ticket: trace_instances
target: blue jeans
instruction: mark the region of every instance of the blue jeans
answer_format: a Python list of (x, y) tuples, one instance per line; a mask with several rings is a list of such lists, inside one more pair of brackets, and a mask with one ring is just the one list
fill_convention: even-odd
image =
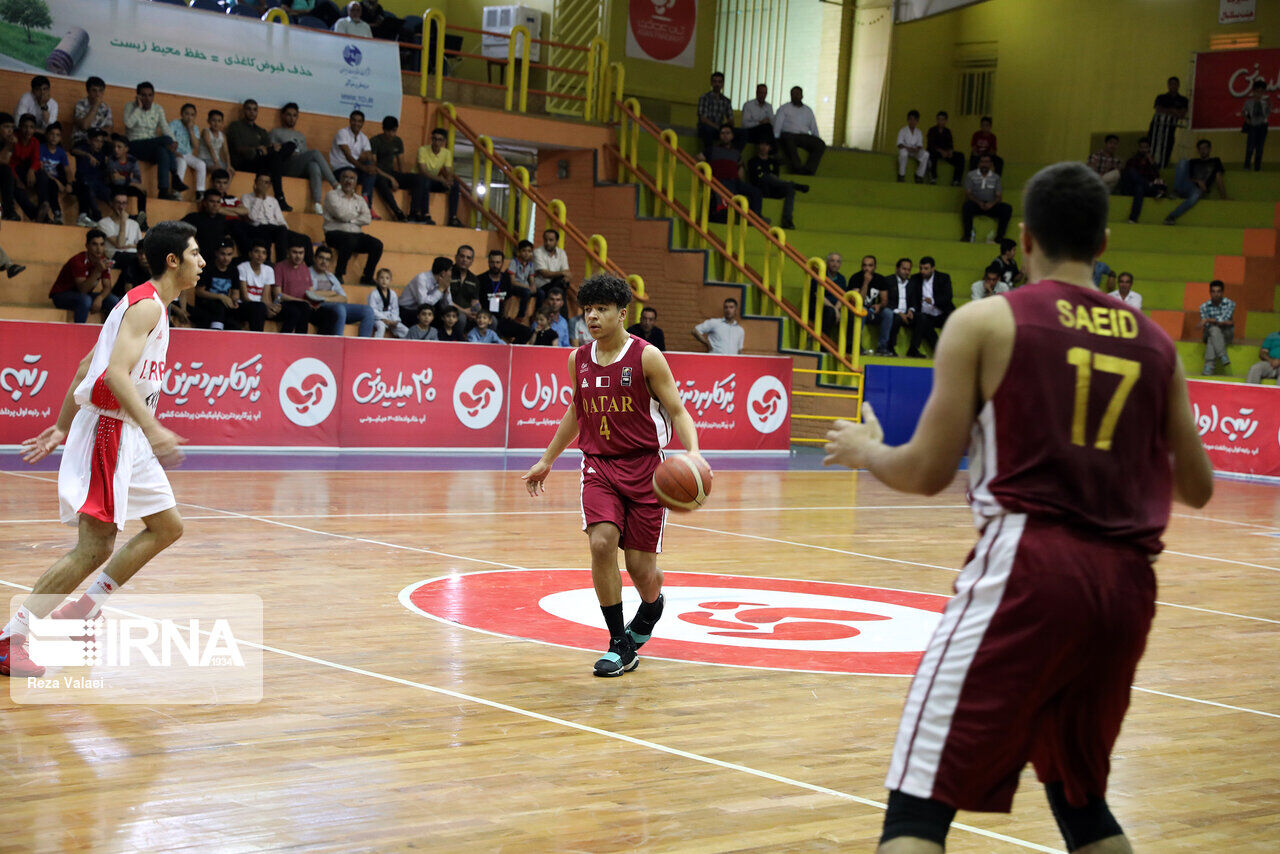
[(889, 349), (889, 339), (893, 328), (894, 312), (889, 308), (869, 308), (863, 326), (878, 325), (878, 341), (877, 350), (882, 352)]
[(318, 330), (322, 330), (321, 334), (342, 335), (346, 324), (359, 323), (358, 337), (372, 337), (376, 319), (368, 305), (337, 302), (330, 302), (317, 306), (315, 323)]
[(1190, 174), (1190, 160), (1183, 159), (1177, 164), (1174, 183), (1174, 190), (1177, 195), (1185, 196), (1185, 200), (1167, 217), (1167, 221), (1174, 221), (1193, 207), (1200, 199), (1204, 193), (1200, 188), (1191, 181)]
[(156, 164), (157, 168), (158, 193), (163, 194), (170, 192), (170, 175), (175, 166), (174, 155), (169, 146), (174, 142), (168, 135), (146, 139), (128, 141), (128, 150), (136, 158), (143, 161)]
[[(72, 311), (74, 315), (74, 322), (78, 324), (86, 323), (90, 314), (94, 297), (88, 294), (73, 290), (52, 294), (51, 299), (54, 305), (60, 309)], [(101, 306), (102, 313), (105, 318), (119, 301), (119, 297), (109, 294), (103, 298)]]

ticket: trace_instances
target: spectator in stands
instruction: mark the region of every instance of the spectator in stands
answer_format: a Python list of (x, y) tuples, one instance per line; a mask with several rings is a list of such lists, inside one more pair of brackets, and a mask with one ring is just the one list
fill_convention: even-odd
[(579, 314), (569, 320), (570, 333), (571, 339), (571, 346), (577, 347), (591, 340), (589, 332), (589, 328), (585, 319), (585, 314)]
[(1150, 154), (1151, 148), (1149, 139), (1143, 136), (1138, 143), (1138, 151), (1125, 162), (1119, 187), (1120, 194), (1133, 196), (1128, 222), (1135, 225), (1139, 220), (1145, 196), (1161, 198), (1167, 194), (1167, 188)]
[(372, 38), (373, 34), (369, 23), (363, 20), (363, 10), (361, 4), (358, 0), (352, 0), (346, 7), (347, 15), (335, 22), (332, 28), (334, 32), (344, 35)]
[(1267, 97), (1266, 82), (1261, 79), (1256, 79), (1251, 88), (1251, 97), (1246, 101), (1241, 113), (1244, 119), (1244, 130), (1246, 134), (1246, 149), (1244, 167), (1246, 171), (1250, 168), (1251, 158), (1255, 172), (1261, 169), (1263, 148), (1267, 134), (1271, 106)]
[(744, 103), (741, 110), (741, 128), (745, 135), (745, 142), (756, 143), (773, 140), (773, 124), (774, 112), (772, 106), (767, 100), (768, 89), (766, 84), (761, 83), (756, 86), (755, 98)]
[(665, 337), (662, 329), (656, 325), (657, 313), (652, 307), (646, 306), (640, 311), (640, 321), (627, 328), (628, 333), (641, 338), (661, 351), (665, 351)]
[(197, 210), (184, 216), (182, 220), (196, 228), (196, 239), (202, 255), (206, 258), (212, 258), (227, 243), (235, 244), (228, 230), (228, 221), (220, 212), (222, 197), (221, 190), (211, 186), (201, 198), (197, 205)]
[(290, 177), (305, 177), (309, 181), (314, 212), (323, 215), (323, 191), (322, 181), (327, 181), (332, 189), (338, 189), (338, 181), (322, 151), (308, 148), (305, 135), (296, 129), (300, 112), (297, 104), (291, 102), (284, 105), (280, 112), (281, 126), (272, 130), (269, 135), (271, 142), (283, 146), (293, 144), (293, 153), (282, 163), (282, 175)]
[(356, 253), (366, 253), (366, 261), (360, 284), (373, 285), (373, 276), (383, 251), (383, 243), (373, 236), (363, 233), (362, 228), (372, 222), (370, 209), (365, 199), (356, 192), (356, 171), (346, 167), (338, 173), (340, 188), (326, 194), (324, 202), (324, 233), (326, 242), (337, 251), (336, 275), (340, 282), (344, 278), (350, 257)]
[(330, 247), (322, 245), (316, 249), (312, 272), (312, 289), (307, 292), (307, 298), (315, 304), (314, 322), (320, 334), (342, 335), (347, 324), (358, 323), (358, 337), (370, 337), (374, 330), (375, 318), (367, 303), (350, 303), (340, 280), (332, 271), (334, 260), (334, 252)]
[(111, 203), (112, 193), (108, 179), (108, 151), (105, 145), (107, 132), (95, 127), (71, 153), (76, 163), (73, 191), (77, 199), (79, 211), (77, 226), (85, 228), (94, 227), (102, 202)]
[(36, 122), (33, 116), (26, 114), (20, 117), (14, 138), (10, 164), (15, 180), (15, 200), (29, 219), (43, 221), (42, 212), (48, 200), (49, 189), (47, 177), (43, 171), (40, 158), (40, 141), (35, 135)]
[(373, 190), (381, 178), (372, 153), (370, 140), (362, 131), (365, 120), (363, 112), (356, 110), (349, 114), (348, 126), (340, 129), (335, 135), (329, 155), (329, 161), (336, 174), (343, 169), (353, 169), (358, 178), (362, 194), (371, 209)]
[(1186, 116), (1189, 105), (1188, 99), (1180, 94), (1180, 81), (1178, 77), (1170, 77), (1167, 82), (1168, 90), (1154, 98), (1154, 114), (1149, 127), (1148, 136), (1152, 145), (1152, 157), (1158, 169), (1168, 165), (1178, 124)]
[(260, 173), (255, 176), (253, 192), (244, 196), (242, 200), (247, 212), (250, 239), (266, 239), (276, 248), (276, 261), (283, 259), (292, 245), (297, 244), (303, 246), (306, 263), (310, 265), (311, 241), (307, 236), (299, 232), (291, 231), (277, 200), (271, 194), (271, 181), (268, 175)]
[[(437, 256), (434, 260), (430, 271), (424, 271), (416, 275), (403, 289), (398, 300), (401, 322), (409, 326), (418, 316), (419, 309), (426, 304), (438, 309), (449, 303), (448, 290), (449, 274), (454, 262), (446, 256)], [(442, 313), (437, 310), (436, 314), (442, 318)]]
[[(432, 131), (430, 144), (418, 147), (417, 168), (424, 180), (424, 189), (426, 193), (448, 193), (447, 224), (453, 227), (463, 227), (463, 222), (457, 217), (458, 206), (461, 195), (461, 182), (457, 180), (453, 170), (453, 151), (446, 147), (448, 133), (443, 129), (437, 128)], [(421, 221), (427, 224), (435, 224), (426, 206)]]
[(15, 175), (11, 163), (14, 152), (16, 129), (13, 117), (6, 113), (0, 113), (0, 203), (3, 209), (0, 216), (4, 220), (17, 221), (21, 219), (17, 211), (18, 206), (15, 192), (16, 186)]
[(723, 316), (719, 318), (710, 318), (695, 326), (693, 333), (694, 338), (708, 348), (709, 352), (718, 354), (735, 355), (740, 354), (745, 342), (745, 331), (738, 321), (738, 301), (733, 298), (726, 298), (723, 303)]
[[(761, 216), (762, 196), (760, 190), (745, 180), (745, 173), (741, 161), (742, 149), (735, 144), (733, 126), (726, 124), (721, 127), (718, 140), (705, 155), (697, 154), (698, 159), (709, 163), (713, 177), (720, 181), (733, 195), (742, 195), (747, 198), (749, 210)], [(726, 211), (730, 200), (717, 198), (712, 205)]]
[(226, 221), (226, 231), (236, 243), (242, 254), (247, 256), (251, 238), (251, 226), (249, 222), (249, 210), (240, 197), (231, 194), (229, 190), (230, 177), (225, 170), (215, 170), (210, 177), (211, 189), (216, 189), (220, 195), (218, 210)]
[(1115, 155), (1119, 142), (1119, 135), (1109, 134), (1105, 136), (1103, 148), (1092, 153), (1088, 158), (1087, 167), (1097, 173), (1110, 192), (1115, 192), (1121, 178), (1121, 160)]
[[(866, 255), (861, 259), (860, 270), (850, 280), (846, 289), (847, 293), (857, 292), (859, 301), (868, 312), (862, 322), (865, 326), (874, 322), (873, 317), (878, 319), (878, 311), (885, 301), (881, 294), (885, 290), (884, 277), (877, 272), (878, 260), (875, 255)], [(853, 319), (851, 317), (848, 331), (849, 339), (849, 351), (852, 352)], [(871, 348), (865, 345), (862, 350), (863, 355), (870, 355), (877, 352), (880, 348)], [(864, 328), (863, 341), (870, 341)]]
[(155, 89), (149, 81), (137, 84), (135, 99), (126, 105), (124, 111), (124, 121), (130, 154), (139, 160), (157, 165), (158, 198), (169, 200), (178, 200), (179, 196), (171, 190), (171, 174), (174, 168), (177, 145), (168, 134), (168, 124), (163, 107), (155, 102)]
[(992, 131), (993, 121), (990, 116), (983, 116), (980, 120), (980, 129), (971, 136), (971, 152), (969, 160), (969, 167), (971, 171), (978, 167), (981, 156), (985, 154), (990, 155), (995, 173), (1001, 176), (1003, 169), (1004, 161), (997, 153), (998, 139)]
[(986, 268), (982, 279), (975, 281), (971, 286), (971, 299), (974, 301), (1009, 292), (1009, 286), (1001, 278), (1001, 269), (994, 264)]
[(446, 305), (443, 309), (441, 317), (441, 323), (438, 329), (439, 341), (466, 341), (466, 336), (459, 322), (459, 312), (457, 307), (453, 305)]
[(1211, 155), (1211, 142), (1204, 138), (1197, 142), (1198, 158), (1181, 160), (1178, 164), (1175, 172), (1174, 193), (1184, 197), (1184, 201), (1164, 219), (1164, 225), (1173, 225), (1176, 220), (1197, 204), (1201, 197), (1208, 193), (1210, 185), (1215, 185), (1222, 199), (1227, 199), (1224, 180), (1224, 168), (1220, 159)]
[[(550, 287), (559, 287), (563, 290), (569, 288), (570, 272), (569, 262), (565, 250), (559, 246), (559, 232), (553, 228), (546, 228), (543, 233), (543, 245), (534, 250), (533, 261), (535, 268), (533, 282), (542, 300)], [(568, 339), (567, 334), (561, 339), (567, 344)]]
[(184, 181), (188, 166), (195, 172), (195, 186), (197, 194), (203, 193), (206, 188), (207, 164), (195, 154), (200, 138), (201, 131), (196, 124), (197, 111), (194, 104), (188, 103), (181, 107), (180, 118), (173, 120), (169, 123), (169, 134), (175, 142), (177, 147), (175, 155), (176, 171), (179, 179)]
[[(803, 103), (803, 89), (795, 85), (790, 92), (790, 103), (780, 106), (774, 115), (774, 134), (793, 173), (815, 175), (827, 145), (820, 137), (815, 117), (811, 109)], [(802, 167), (796, 149), (804, 149), (807, 153), (806, 162)]]
[(112, 109), (105, 101), (105, 81), (99, 76), (90, 76), (85, 84), (86, 96), (75, 103), (73, 110), (72, 149), (80, 148), (87, 141), (89, 132), (95, 129), (101, 130), (108, 135), (114, 130), (114, 121)]
[(224, 115), (221, 110), (211, 109), (207, 115), (207, 129), (202, 132), (197, 154), (206, 164), (206, 170), (211, 179), (213, 172), (220, 170), (226, 171), (229, 175), (234, 175), (235, 169), (232, 165), (226, 134), (223, 129)]
[(535, 315), (535, 324), (534, 333), (530, 343), (539, 346), (559, 346), (560, 342), (557, 331), (551, 325), (550, 315), (544, 311), (538, 311)]
[(1000, 253), (990, 264), (999, 270), (1001, 280), (1010, 288), (1016, 287), (1026, 282), (1026, 275), (1021, 271), (1016, 261), (1017, 249), (1017, 242), (1011, 239), (1005, 238), (999, 241)]
[(232, 263), (236, 251), (233, 243), (226, 241), (210, 256), (211, 260), (202, 272), (195, 289), (195, 317), (199, 326), (221, 330), (234, 318), (239, 308), (238, 293), (238, 272)]
[(42, 75), (32, 77), (29, 92), (23, 94), (18, 101), (15, 114), (20, 117), (29, 114), (34, 117), (37, 131), (43, 132), (51, 124), (58, 121), (58, 102), (51, 97), (51, 87), (49, 79)]
[(1094, 285), (1098, 287), (1105, 292), (1109, 292), (1116, 287), (1116, 273), (1106, 262), (1100, 259), (1095, 259), (1092, 276)]
[[(397, 293), (392, 289), (393, 275), (389, 268), (380, 268), (375, 275), (375, 287), (368, 295), (368, 307), (374, 319), (373, 338), (385, 338), (389, 331), (392, 337), (402, 339), (408, 336), (409, 328), (401, 321)], [(432, 310), (430, 304), (423, 307), (429, 314)], [(426, 324), (430, 326), (430, 318)]]
[[(406, 337), (410, 340), (439, 340), (439, 332), (434, 326), (434, 311), (431, 305), (424, 304), (418, 309), (416, 325), (408, 327)], [(370, 299), (374, 299), (372, 293)]]
[[(288, 246), (287, 255), (276, 263), (273, 270), (275, 283), (280, 295), (281, 303), (280, 318), (281, 332), (307, 334), (312, 320), (312, 305), (306, 296), (313, 286), (311, 271), (305, 260), (305, 244), (296, 243)], [(255, 238), (255, 245), (265, 240)]]
[(938, 333), (954, 309), (952, 283), (949, 275), (936, 270), (934, 258), (925, 255), (920, 261), (920, 271), (911, 277), (907, 286), (907, 303), (914, 316), (911, 341), (907, 356), (914, 358), (925, 358), (919, 348), (922, 341), (927, 341), (932, 349), (936, 349)]
[(61, 123), (54, 122), (45, 127), (45, 141), (40, 145), (40, 164), (46, 178), (46, 200), (43, 204), (45, 212), (51, 221), (59, 225), (63, 224), (61, 197), (70, 191), (70, 161), (66, 151), (61, 145), (62, 131)]
[(908, 159), (915, 159), (918, 167), (915, 176), (915, 184), (923, 183), (930, 161), (930, 156), (924, 145), (923, 135), (918, 127), (919, 111), (912, 109), (907, 113), (907, 124), (900, 129), (897, 138), (898, 172), (896, 181), (904, 183)]
[(362, 18), (370, 26), (374, 38), (390, 40), (396, 40), (403, 24), (400, 19), (385, 11), (379, 0), (362, 0)]
[(764, 198), (782, 198), (783, 202), (780, 227), (789, 230), (796, 228), (793, 217), (795, 196), (796, 192), (809, 192), (809, 185), (785, 180), (779, 178), (779, 167), (777, 161), (771, 157), (772, 141), (767, 139), (757, 143), (755, 156), (748, 161), (746, 168), (746, 179), (758, 189)]
[(48, 294), (57, 308), (73, 312), (74, 323), (85, 323), (91, 313), (101, 312), (104, 320), (118, 301), (118, 297), (112, 294), (111, 263), (106, 254), (105, 236), (100, 230), (92, 229), (86, 233), (85, 251), (75, 254), (64, 263)]
[(276, 318), (282, 310), (282, 303), (276, 286), (273, 268), (266, 263), (269, 251), (267, 242), (259, 240), (252, 243), (247, 259), (237, 266), (241, 320), (253, 331), (260, 332), (264, 330), (266, 318)]
[(480, 308), (480, 281), (471, 270), (475, 255), (473, 247), (464, 243), (458, 247), (450, 273), (449, 284), (450, 302), (459, 308), (459, 323), (464, 330), (474, 324), (477, 312)]
[(733, 109), (731, 102), (723, 93), (724, 82), (725, 78), (722, 72), (716, 71), (710, 77), (710, 90), (699, 97), (697, 108), (698, 123), (697, 130), (703, 154), (708, 154), (719, 138), (720, 128), (727, 123), (732, 127)]
[(1280, 379), (1280, 331), (1274, 331), (1265, 336), (1259, 351), (1259, 361), (1250, 368), (1247, 375), (1246, 382), (1259, 385), (1263, 379)]
[(1143, 304), (1142, 296), (1137, 292), (1132, 290), (1134, 281), (1133, 273), (1128, 272), (1121, 272), (1117, 279), (1117, 290), (1112, 294), (1137, 312), (1141, 312)]
[(564, 313), (564, 291), (559, 285), (549, 285), (545, 292), (545, 297), (539, 309), (547, 315), (550, 328), (556, 332), (558, 345), (566, 347), (571, 345), (568, 323)]
[(8, 278), (13, 278), (22, 272), (27, 268), (23, 265), (13, 263), (5, 250), (0, 247), (0, 269), (6, 272)]
[(879, 343), (877, 355), (896, 356), (897, 341), (899, 332), (903, 327), (914, 327), (915, 312), (909, 306), (907, 288), (911, 277), (912, 261), (908, 258), (901, 258), (896, 262), (894, 275), (886, 276), (882, 279), (882, 307), (874, 319), (879, 329)]
[(487, 310), (482, 308), (476, 313), (475, 326), (467, 333), (466, 340), (471, 343), (478, 343), (499, 344), (504, 343), (500, 337), (490, 327), (493, 320), (492, 314)]
[[(838, 332), (838, 322), (840, 301), (832, 292), (826, 289), (818, 279), (810, 278), (810, 317), (819, 322), (823, 333), (834, 339)], [(847, 290), (845, 277), (839, 272), (842, 265), (842, 255), (837, 252), (831, 252), (826, 257), (826, 278), (832, 281), (842, 293)], [(819, 318), (818, 305), (821, 305), (821, 314)]]
[[(376, 167), (383, 180), (377, 184), (384, 202), (397, 221), (423, 222), (427, 215), (427, 193), (423, 177), (415, 172), (405, 172), (403, 168), (404, 141), (398, 136), (399, 121), (393, 116), (385, 116), (382, 122), (383, 132), (371, 138), (370, 143)], [(402, 188), (410, 193), (410, 210), (408, 216), (403, 213), (397, 203), (395, 192)]]
[[(939, 111), (936, 116), (936, 124), (928, 130), (926, 138), (926, 152), (929, 158), (929, 182), (935, 184), (939, 162), (949, 162), (952, 167), (952, 186), (960, 186), (965, 172), (965, 159), (963, 154), (955, 150), (952, 132), (947, 126), (949, 118), (947, 111)], [(900, 173), (905, 174), (904, 168)]]
[(1003, 240), (1012, 214), (1012, 206), (1002, 201), (1002, 184), (1000, 176), (994, 172), (991, 155), (983, 154), (979, 159), (978, 168), (970, 172), (965, 179), (964, 189), (965, 201), (962, 206), (962, 241), (974, 242), (973, 221), (975, 216), (988, 216), (997, 219), (996, 239)]
[(269, 175), (276, 199), (283, 212), (289, 212), (293, 209), (286, 203), (282, 180), (284, 164), (294, 152), (294, 146), (290, 143), (276, 143), (271, 140), (269, 132), (256, 122), (260, 108), (254, 99), (246, 99), (242, 105), (242, 119), (231, 123), (226, 132), (226, 140), (233, 166), (238, 170), (265, 173)]
[(531, 295), (535, 289), (533, 280), (536, 269), (534, 258), (534, 248), (532, 242), (521, 239), (517, 245), (515, 253), (509, 266), (509, 270), (514, 286), (525, 288)]
[(99, 220), (95, 225), (105, 235), (107, 257), (114, 262), (115, 267), (123, 271), (136, 264), (139, 252), (138, 246), (142, 238), (142, 232), (137, 222), (128, 215), (129, 197), (122, 192), (111, 196), (111, 212)]
[(1206, 345), (1203, 374), (1208, 376), (1214, 373), (1216, 363), (1220, 363), (1225, 368), (1231, 365), (1228, 352), (1234, 338), (1234, 302), (1224, 296), (1225, 286), (1221, 280), (1212, 280), (1210, 284), (1210, 299), (1201, 304), (1199, 311), (1203, 330), (1203, 339)]
[(512, 293), (514, 284), (509, 273), (504, 270), (506, 259), (504, 253), (498, 249), (491, 249), (487, 255), (487, 270), (477, 278), (477, 289), (482, 306), (486, 306), (492, 315), (496, 316)]

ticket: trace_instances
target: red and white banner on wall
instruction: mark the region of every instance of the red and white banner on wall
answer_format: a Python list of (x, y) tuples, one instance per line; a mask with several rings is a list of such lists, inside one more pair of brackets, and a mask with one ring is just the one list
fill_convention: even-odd
[(1276, 100), (1280, 93), (1280, 48), (1197, 53), (1196, 57), (1192, 127), (1197, 130), (1240, 130), (1243, 122), (1242, 111), (1255, 80), (1262, 80), (1266, 85), (1272, 107), (1268, 125), (1274, 127), (1280, 126), (1280, 104)]
[[(573, 394), (566, 377), (568, 349), (324, 337), (173, 329), (158, 415), (161, 422), (197, 446), (283, 448), (293, 447), (542, 449), (549, 443)], [(706, 450), (787, 450), (792, 361), (788, 358), (667, 354), (683, 398), (698, 427), (700, 444)], [(52, 424), (81, 357), (91, 348), (101, 327), (0, 321), (0, 445), (15, 445)]]
[(1280, 478), (1280, 389), (1273, 386), (1252, 385), (1206, 381), (1190, 381), (1188, 385), (1195, 421), (1214, 468), (1218, 471)]
[(696, 55), (697, 0), (629, 0), (626, 56), (686, 67), (693, 67)]

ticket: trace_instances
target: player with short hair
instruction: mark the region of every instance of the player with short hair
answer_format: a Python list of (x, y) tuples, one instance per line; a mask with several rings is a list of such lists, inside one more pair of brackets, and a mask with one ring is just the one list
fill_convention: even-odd
[(869, 469), (882, 482), (901, 491), (932, 495), (949, 485), (970, 439), (969, 498), (980, 535), (910, 687), (886, 783), (891, 792), (879, 851), (886, 854), (940, 853), (956, 809), (1008, 813), (1023, 765), (1033, 762), (1068, 848), (1074, 852), (1128, 852), (1132, 849), (1105, 801), (1111, 750), (1119, 732), (1155, 608), (1155, 562), (1174, 499), (1202, 508), (1213, 494), (1212, 469), (1193, 420), (1183, 370), (1173, 344), (1157, 324), (1094, 287), (1091, 267), (1107, 246), (1108, 190), (1099, 177), (1081, 163), (1060, 163), (1041, 170), (1026, 184), (1021, 243), (1033, 284), (964, 306), (951, 317), (939, 342), (932, 390), (911, 441), (889, 448), (870, 406), (863, 409), (863, 423), (836, 422), (824, 462)]
[[(140, 245), (152, 271), (158, 271), (151, 281), (130, 290), (107, 317), (93, 349), (83, 360), (62, 404), (57, 423), (23, 444), (24, 460), (34, 464), (67, 440), (57, 477), (61, 522), (78, 525), (78, 544), (40, 577), (26, 601), (0, 633), (0, 676), (42, 676), (45, 668), (30, 659), (26, 645), (31, 618), (94, 619), (108, 595), (128, 581), (146, 563), (182, 536), (183, 524), (164, 469), (181, 463), (184, 439), (161, 425), (155, 415), (165, 369), (169, 332), (166, 306), (184, 290), (194, 287), (204, 266), (191, 224), (167, 220), (152, 227)], [(116, 536), (127, 520), (140, 518), (146, 527), (113, 555)], [(105, 561), (106, 567), (81, 599), (53, 610)]]
[[(663, 611), (662, 574), (657, 564), (667, 512), (654, 495), (652, 479), (673, 429), (688, 452), (700, 459), (696, 427), (682, 401), (668, 363), (659, 350), (626, 330), (626, 317), (632, 294), (626, 281), (605, 273), (586, 278), (576, 296), (592, 341), (572, 350), (567, 364), (574, 397), (544, 455), (523, 477), (531, 497), (542, 492), (553, 463), (576, 437), (583, 456), (581, 497), (583, 528), (590, 541), (593, 583), (610, 636), (609, 650), (594, 664), (595, 676), (618, 677), (638, 665), (637, 651), (649, 638)], [(624, 625), (620, 575), (617, 558), (619, 547), (623, 550), (627, 571), (642, 600), (632, 621)]]

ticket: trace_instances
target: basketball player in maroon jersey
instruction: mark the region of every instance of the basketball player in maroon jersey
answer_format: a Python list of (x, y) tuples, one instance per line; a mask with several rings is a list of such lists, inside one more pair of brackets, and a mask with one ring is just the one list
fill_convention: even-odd
[[(78, 544), (40, 577), (25, 602), (0, 633), (0, 676), (41, 676), (46, 668), (30, 659), (26, 645), (31, 618), (94, 619), (106, 598), (182, 534), (183, 524), (163, 467), (180, 463), (182, 438), (161, 425), (154, 415), (165, 370), (169, 333), (166, 307), (181, 291), (194, 287), (204, 263), (196, 243), (194, 226), (169, 220), (153, 226), (140, 245), (156, 278), (129, 291), (108, 316), (92, 351), (85, 357), (66, 395), (56, 424), (23, 443), (24, 459), (31, 464), (45, 457), (66, 441), (57, 479), (61, 521), (78, 526)], [(141, 519), (146, 526), (113, 555), (116, 535), (128, 519)], [(59, 603), (105, 561), (107, 565), (81, 598), (58, 607)]]
[[(603, 273), (585, 280), (577, 295), (592, 341), (571, 351), (567, 365), (575, 395), (544, 455), (523, 477), (531, 497), (542, 493), (553, 463), (576, 437), (583, 455), (581, 498), (584, 529), (590, 540), (593, 582), (610, 636), (609, 650), (594, 664), (595, 676), (616, 677), (638, 666), (637, 650), (648, 640), (663, 610), (662, 574), (657, 566), (666, 514), (653, 493), (652, 478), (673, 430), (689, 453), (699, 456), (697, 430), (679, 395), (673, 375), (662, 353), (643, 339), (626, 333), (626, 315), (632, 292), (625, 281)], [(620, 573), (617, 558), (619, 547), (624, 551), (625, 565), (642, 601), (632, 621), (624, 626)]]
[(1033, 284), (961, 307), (948, 321), (936, 352), (932, 391), (911, 440), (890, 448), (870, 407), (864, 407), (862, 424), (838, 422), (829, 434), (826, 462), (866, 469), (893, 489), (932, 496), (950, 484), (970, 440), (968, 494), (980, 535), (910, 687), (886, 782), (890, 795), (879, 851), (885, 854), (941, 852), (956, 809), (1008, 813), (1022, 767), (1032, 761), (1069, 850), (1097, 854), (1132, 851), (1105, 799), (1110, 759), (1154, 612), (1156, 584), (1153, 569), (1174, 499), (1201, 508), (1213, 495), (1212, 469), (1193, 422), (1184, 373), (1173, 345), (1157, 325), (1092, 285), (1092, 264), (1107, 246), (1108, 190), (1097, 176), (1080, 163), (1060, 163), (1040, 171), (1026, 184), (1021, 242)]

